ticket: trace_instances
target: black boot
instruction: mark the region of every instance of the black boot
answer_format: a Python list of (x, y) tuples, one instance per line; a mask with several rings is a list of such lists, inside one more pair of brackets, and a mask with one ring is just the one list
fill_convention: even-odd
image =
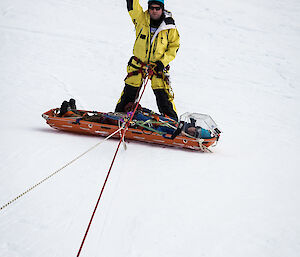
[(60, 112), (59, 116), (62, 116), (66, 113), (71, 109), (69, 103), (70, 102), (64, 101), (61, 106), (60, 108)]
[(178, 117), (177, 114), (173, 108), (173, 106), (171, 102), (169, 100), (168, 94), (166, 93), (164, 89), (155, 89), (153, 90), (156, 97), (156, 100), (158, 108), (161, 113), (166, 115), (178, 121)]
[(139, 89), (138, 87), (134, 87), (127, 84), (126, 83), (124, 88), (120, 99), (116, 106), (115, 111), (116, 112), (125, 112), (125, 106), (130, 102), (135, 102), (135, 100), (137, 96)]
[(69, 103), (71, 110), (76, 110), (77, 109), (76, 106), (75, 99), (71, 98), (69, 101)]

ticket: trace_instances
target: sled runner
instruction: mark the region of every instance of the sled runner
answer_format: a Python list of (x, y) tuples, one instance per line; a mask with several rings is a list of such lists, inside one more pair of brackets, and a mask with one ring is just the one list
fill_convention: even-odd
[[(133, 140), (150, 143), (196, 150), (205, 151), (211, 146), (217, 143), (221, 132), (210, 116), (204, 114), (188, 113), (181, 115), (179, 122), (167, 117), (162, 116), (155, 113), (150, 110), (144, 108), (140, 108), (133, 118), (126, 133), (125, 138), (129, 140)], [(71, 132), (94, 135), (107, 136), (118, 130), (121, 126), (129, 120), (130, 113), (109, 113), (80, 110), (65, 111), (62, 116), (60, 108), (55, 108), (43, 113), (42, 116), (50, 126), (56, 129)], [(120, 138), (121, 134), (120, 132), (113, 137)]]

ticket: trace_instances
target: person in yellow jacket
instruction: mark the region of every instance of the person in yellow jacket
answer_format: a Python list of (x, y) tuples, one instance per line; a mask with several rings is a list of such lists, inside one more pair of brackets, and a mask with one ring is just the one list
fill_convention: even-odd
[(135, 26), (136, 34), (136, 38), (133, 50), (133, 55), (128, 63), (127, 70), (128, 74), (125, 80), (125, 86), (115, 110), (117, 112), (124, 112), (127, 104), (134, 101), (137, 95), (142, 82), (145, 65), (153, 64), (155, 72), (151, 80), (151, 85), (155, 95), (158, 108), (161, 113), (178, 120), (175, 106), (173, 102), (173, 93), (169, 83), (168, 74), (169, 64), (175, 57), (180, 45), (180, 38), (171, 13), (164, 8), (164, 0), (148, 0), (148, 10), (144, 11), (140, 5), (138, 0), (126, 0), (129, 14)]

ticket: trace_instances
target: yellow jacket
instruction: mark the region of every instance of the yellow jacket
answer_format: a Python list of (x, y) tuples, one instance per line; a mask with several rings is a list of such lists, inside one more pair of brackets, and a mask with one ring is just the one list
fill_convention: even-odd
[(151, 62), (160, 61), (166, 66), (174, 59), (179, 48), (180, 42), (180, 38), (171, 13), (165, 10), (164, 13), (165, 17), (160, 26), (155, 33), (151, 40), (150, 27), (150, 16), (148, 10), (144, 12), (142, 8), (139, 3), (139, 0), (127, 0), (127, 7), (132, 20), (135, 26), (136, 34), (136, 38), (134, 46), (133, 51), (134, 56), (138, 57), (141, 61), (147, 63)]

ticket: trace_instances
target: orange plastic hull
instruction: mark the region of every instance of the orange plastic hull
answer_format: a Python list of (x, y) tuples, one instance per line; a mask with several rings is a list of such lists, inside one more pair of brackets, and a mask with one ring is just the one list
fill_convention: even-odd
[[(46, 120), (47, 124), (56, 129), (71, 132), (83, 134), (95, 135), (102, 136), (106, 137), (114, 132), (120, 128), (115, 125), (105, 124), (81, 120), (79, 124), (75, 122), (77, 117), (59, 117), (54, 114), (59, 110), (57, 109), (51, 109), (42, 115)], [(217, 138), (206, 139), (205, 138), (203, 142), (199, 142), (198, 140), (184, 136), (178, 136), (173, 140), (165, 138), (161, 135), (155, 132), (143, 129), (129, 128), (126, 133), (125, 138), (130, 140), (134, 140), (144, 142), (169, 146), (184, 148), (203, 151), (203, 147), (199, 144), (205, 145), (203, 146), (208, 147), (212, 145), (216, 142)], [(120, 132), (113, 136), (116, 138), (120, 138)]]

